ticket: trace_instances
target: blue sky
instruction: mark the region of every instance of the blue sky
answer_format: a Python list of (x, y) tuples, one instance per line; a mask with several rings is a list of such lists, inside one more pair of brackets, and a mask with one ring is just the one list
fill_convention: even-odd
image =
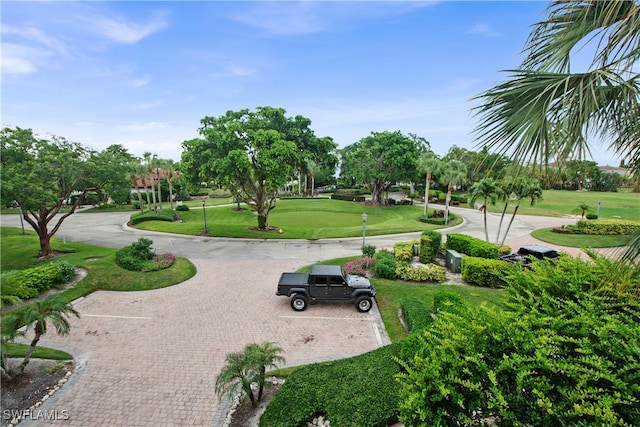
[[(25, 2), (3, 1), (0, 6), (2, 35), (2, 125), (30, 128), (40, 135), (55, 134), (99, 150), (111, 144), (121, 144), (138, 157), (146, 151), (179, 161), (182, 141), (196, 137), (202, 117), (223, 115), (227, 111), (268, 105), (286, 108), (288, 116), (302, 115), (309, 118), (317, 136), (331, 136), (342, 147), (353, 143), (375, 131), (394, 130), (426, 137), (435, 152), (442, 155), (453, 145), (474, 149), (471, 98), (507, 77), (501, 70), (515, 69), (522, 60), (521, 52), (532, 25), (543, 19), (547, 3), (538, 1), (344, 2), (204, 2), (69, 2)], [(619, 161), (603, 149), (596, 149), (593, 156), (598, 163), (618, 165)]]

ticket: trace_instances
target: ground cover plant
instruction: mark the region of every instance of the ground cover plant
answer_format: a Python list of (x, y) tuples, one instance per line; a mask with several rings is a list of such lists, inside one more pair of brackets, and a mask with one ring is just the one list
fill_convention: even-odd
[[(251, 210), (237, 211), (233, 206), (204, 209), (192, 209), (187, 212), (179, 212), (183, 222), (166, 222), (150, 221), (136, 225), (141, 229), (193, 235), (200, 235), (204, 228), (203, 214), (205, 214), (209, 236), (253, 238), (296, 238), (313, 240), (323, 238), (348, 237), (362, 237), (362, 213), (367, 213), (366, 236), (411, 232), (440, 228), (436, 226), (418, 221), (423, 208), (415, 206), (397, 206), (380, 208), (349, 202), (326, 199), (288, 199), (280, 201), (269, 217), (269, 224), (276, 228), (271, 232), (260, 231), (251, 228), (255, 225), (255, 215)], [(450, 225), (457, 224), (453, 220)]]

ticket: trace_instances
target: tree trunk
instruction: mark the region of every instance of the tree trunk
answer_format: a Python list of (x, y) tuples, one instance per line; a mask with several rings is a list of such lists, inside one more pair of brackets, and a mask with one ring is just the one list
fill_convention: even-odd
[(265, 366), (261, 366), (261, 374), (259, 378), (259, 389), (258, 394), (257, 401), (260, 402), (262, 398), (264, 388), (265, 376), (266, 369)]
[[(146, 179), (144, 179), (145, 191), (147, 202), (148, 209), (151, 210), (152, 208), (151, 201), (149, 193), (149, 190), (146, 184)], [(152, 193), (153, 191), (153, 185), (152, 187)], [(151, 179), (150, 180), (151, 182)]]
[(311, 174), (311, 189), (312, 197), (315, 197), (315, 174), (313, 171)]
[(507, 199), (503, 208), (502, 214), (499, 222), (497, 234), (495, 242), (497, 244), (499, 241), (501, 228), (506, 211), (508, 207), (509, 196), (507, 196)]
[(45, 229), (42, 233), (38, 231), (40, 246), (39, 258), (45, 258), (52, 257), (53, 253), (50, 242), (51, 237)]
[(515, 208), (513, 213), (510, 219), (510, 221), (507, 228), (502, 240), (500, 244), (500, 246), (504, 245), (504, 241), (505, 242), (509, 231), (515, 217), (517, 213), (519, 207), (519, 203), (518, 203)]
[(448, 191), (446, 196), (445, 207), (445, 225), (448, 225), (449, 208), (451, 197), (453, 187), (453, 183), (451, 181), (448, 186)]
[(170, 208), (173, 212), (173, 192), (171, 172), (170, 170), (169, 174), (170, 176), (168, 180), (169, 190), (169, 196)]
[(424, 215), (428, 220), (428, 210), (429, 196), (430, 184), (431, 176), (431, 172), (428, 172), (426, 176), (425, 191), (425, 200)]
[(144, 213), (144, 206), (141, 193), (140, 190), (140, 189), (136, 184), (136, 190), (140, 207), (141, 213)]
[(486, 241), (489, 243), (489, 239), (487, 221), (487, 201), (485, 198), (485, 203), (482, 209), (483, 209), (483, 213), (484, 227)]
[(39, 340), (42, 335), (42, 327), (39, 322), (36, 322), (35, 333), (34, 339), (32, 341), (29, 348), (26, 353), (23, 361), (18, 369), (18, 374), (22, 374), (25, 368), (29, 362), (31, 355), (35, 349)]
[(158, 172), (158, 168), (156, 168), (157, 189), (158, 193), (158, 201), (160, 209), (162, 209), (162, 205), (161, 186), (161, 181)]

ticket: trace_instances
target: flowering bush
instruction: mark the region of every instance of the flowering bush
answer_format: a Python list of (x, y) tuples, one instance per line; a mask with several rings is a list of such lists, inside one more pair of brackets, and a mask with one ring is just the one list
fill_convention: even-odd
[(171, 253), (163, 253), (165, 254), (155, 255), (152, 260), (146, 263), (145, 264), (141, 271), (144, 272), (152, 271), (156, 271), (168, 268), (172, 266), (175, 260), (175, 255)]
[(375, 261), (373, 258), (367, 257), (362, 257), (355, 260), (346, 263), (343, 267), (344, 274), (349, 274), (356, 275), (364, 277), (368, 277), (368, 270), (374, 265)]

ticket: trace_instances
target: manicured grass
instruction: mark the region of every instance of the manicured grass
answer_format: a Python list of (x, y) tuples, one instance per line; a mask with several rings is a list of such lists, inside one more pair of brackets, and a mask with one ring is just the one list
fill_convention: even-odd
[[(31, 358), (57, 360), (71, 360), (73, 359), (72, 355), (60, 350), (52, 349), (44, 347), (36, 347), (32, 353)], [(6, 353), (7, 357), (15, 357), (20, 358), (25, 356), (30, 346), (26, 344), (14, 343), (6, 343)]]
[(582, 248), (605, 248), (625, 246), (628, 244), (632, 237), (631, 235), (588, 235), (574, 234), (556, 233), (550, 228), (541, 229), (535, 230), (530, 234), (535, 238), (545, 242), (562, 246)]
[(387, 332), (392, 342), (401, 341), (406, 335), (398, 316), (401, 300), (406, 297), (413, 297), (421, 300), (430, 310), (435, 295), (442, 292), (454, 293), (474, 306), (478, 306), (482, 304), (487, 304), (498, 307), (502, 304), (506, 291), (499, 289), (492, 289), (466, 285), (450, 284), (415, 284), (399, 281), (380, 279), (373, 279), (372, 282), (377, 291), (376, 300)]
[[(88, 270), (87, 276), (76, 285), (60, 293), (68, 302), (97, 290), (130, 291), (137, 291), (155, 289), (178, 284), (194, 276), (196, 272), (195, 266), (185, 258), (177, 257), (173, 265), (169, 268), (163, 270), (145, 273), (128, 271), (115, 264), (115, 250), (96, 246), (73, 242), (64, 243), (55, 237), (52, 241), (52, 247), (54, 251), (60, 253), (54, 260), (66, 261), (75, 266)], [(3, 271), (18, 270), (35, 266), (48, 262), (48, 260), (38, 260), (36, 256), (39, 249), (39, 242), (36, 234), (30, 230), (23, 236), (20, 229), (16, 228), (0, 227), (1, 244), (0, 249), (0, 263)]]
[[(575, 215), (574, 210), (581, 204), (588, 204), (591, 213), (596, 213), (599, 199), (601, 201), (599, 213), (600, 218), (619, 218), (640, 221), (640, 194), (628, 192), (586, 192), (555, 190), (543, 190), (543, 200), (532, 206), (524, 200), (517, 214), (561, 217)], [(487, 207), (490, 212), (501, 212), (503, 205), (499, 203), (494, 206)], [(516, 205), (511, 202), (511, 206)], [(508, 212), (512, 212), (511, 207)]]
[[(260, 231), (250, 229), (257, 226), (257, 218), (254, 211), (248, 210), (237, 211), (231, 206), (205, 209), (208, 233), (211, 236), (267, 239), (274, 238), (307, 239), (312, 240), (324, 238), (357, 237), (362, 236), (362, 213), (367, 213), (366, 234), (370, 236), (421, 231), (443, 227), (422, 223), (418, 219), (422, 214), (422, 208), (417, 206), (399, 206), (376, 208), (351, 202), (326, 199), (290, 199), (279, 201), (269, 217), (269, 225), (283, 230), (282, 235), (276, 231)], [(142, 222), (136, 226), (141, 229), (192, 235), (200, 235), (204, 228), (203, 209), (193, 209), (187, 212), (179, 212), (183, 223), (172, 223), (153, 221)], [(458, 224), (459, 220), (450, 222), (450, 226)]]

